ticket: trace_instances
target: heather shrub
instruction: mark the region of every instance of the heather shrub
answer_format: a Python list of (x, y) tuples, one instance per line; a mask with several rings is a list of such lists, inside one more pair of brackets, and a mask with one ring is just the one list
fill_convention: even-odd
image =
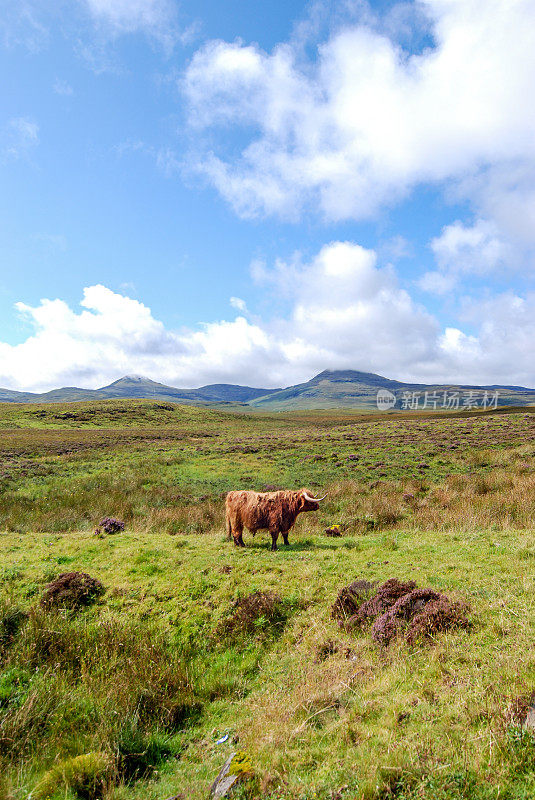
[(331, 616), (348, 629), (364, 628), (368, 624), (372, 623), (371, 632), (372, 639), (385, 647), (399, 635), (403, 635), (408, 644), (413, 644), (420, 639), (431, 639), (436, 634), (446, 630), (471, 627), (471, 622), (467, 615), (469, 609), (467, 605), (451, 600), (445, 595), (430, 588), (419, 588), (414, 581), (402, 582), (392, 577), (377, 588), (365, 581), (356, 581), (340, 591), (331, 611)]
[(40, 600), (41, 608), (49, 610), (55, 607), (63, 607), (71, 609), (78, 609), (93, 604), (105, 591), (104, 587), (100, 581), (83, 572), (71, 572), (62, 574), (48, 584)]
[(106, 517), (100, 521), (99, 527), (106, 533), (109, 534), (115, 534), (124, 531), (125, 527), (125, 523), (118, 519), (111, 517)]
[(373, 588), (373, 584), (365, 580), (356, 580), (346, 587), (341, 589), (331, 610), (331, 614), (332, 618), (343, 622), (354, 616), (370, 594)]

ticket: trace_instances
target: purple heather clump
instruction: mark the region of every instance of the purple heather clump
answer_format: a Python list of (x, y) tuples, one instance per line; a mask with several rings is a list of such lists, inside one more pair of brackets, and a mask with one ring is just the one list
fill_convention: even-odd
[(100, 523), (99, 527), (103, 529), (106, 533), (110, 534), (114, 534), (123, 531), (125, 528), (125, 523), (115, 518), (111, 517), (105, 517)]

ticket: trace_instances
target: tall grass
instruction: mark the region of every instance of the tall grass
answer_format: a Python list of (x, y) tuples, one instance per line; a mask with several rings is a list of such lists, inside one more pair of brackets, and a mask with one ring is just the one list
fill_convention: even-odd
[[(200, 707), (186, 664), (159, 626), (126, 617), (96, 614), (90, 611), (75, 616), (72, 612), (47, 612), (34, 608), (2, 640), (1, 657), (3, 690), (0, 696), (0, 763), (4, 774), (17, 766), (27, 791), (35, 778), (35, 765), (41, 770), (56, 763), (91, 753), (104, 753), (107, 781), (128, 781), (135, 777), (146, 777), (162, 759), (176, 751), (180, 743), (172, 737), (198, 715)], [(14, 618), (14, 608), (4, 605), (2, 619)], [(60, 792), (66, 789), (59, 773), (55, 790)]]

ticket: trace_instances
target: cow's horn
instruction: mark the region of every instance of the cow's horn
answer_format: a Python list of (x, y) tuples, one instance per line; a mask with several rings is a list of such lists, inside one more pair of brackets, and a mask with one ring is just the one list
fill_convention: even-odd
[(324, 495), (324, 496), (320, 498), (315, 498), (311, 497), (306, 493), (308, 492), (305, 492), (303, 493), (306, 500), (313, 502), (319, 502), (326, 498), (327, 496), (328, 495)]

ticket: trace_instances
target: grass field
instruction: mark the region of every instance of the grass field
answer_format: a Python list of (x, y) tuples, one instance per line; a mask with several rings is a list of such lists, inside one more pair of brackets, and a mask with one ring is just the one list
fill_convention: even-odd
[[(109, 401), (46, 406), (0, 405), (0, 536), (2, 578), (0, 628), (0, 797), (45, 799), (165, 800), (170, 797), (203, 799), (228, 754), (238, 749), (247, 753), (253, 773), (233, 794), (243, 798), (451, 800), (531, 800), (535, 795), (535, 738), (520, 725), (535, 689), (535, 537), (535, 408), (479, 415), (367, 415), (337, 412), (267, 415), (237, 414), (145, 401)], [(432, 587), (470, 605), (471, 628), (447, 632), (409, 647), (402, 639), (381, 649), (366, 631), (349, 632), (330, 617), (338, 591), (356, 578), (383, 581), (393, 577)], [(290, 535), (290, 547), (271, 554), (267, 535), (245, 536), (246, 550), (234, 549), (224, 538), (222, 496), (231, 488), (269, 489), (283, 486), (329, 492), (320, 512), (303, 515)], [(43, 610), (38, 603), (47, 582), (72, 569), (87, 572), (107, 588), (95, 604), (80, 612)], [(254, 592), (275, 592), (275, 607), (236, 626), (236, 602)], [(118, 517), (127, 523), (124, 534), (95, 536), (95, 528), (104, 515)], [(340, 525), (341, 538), (325, 537), (326, 526)]]

